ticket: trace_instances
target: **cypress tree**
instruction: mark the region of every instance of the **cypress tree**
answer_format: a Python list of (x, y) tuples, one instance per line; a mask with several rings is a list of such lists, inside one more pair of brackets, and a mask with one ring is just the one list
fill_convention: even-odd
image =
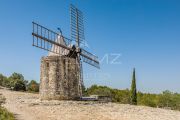
[(136, 105), (137, 105), (137, 96), (136, 83), (135, 69), (135, 67), (133, 71), (132, 81), (130, 93), (130, 100), (131, 104)]

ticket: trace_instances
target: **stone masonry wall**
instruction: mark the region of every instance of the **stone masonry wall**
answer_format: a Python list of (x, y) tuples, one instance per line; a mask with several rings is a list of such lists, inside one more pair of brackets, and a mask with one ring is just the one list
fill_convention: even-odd
[(41, 60), (41, 67), (40, 86), (40, 93), (41, 99), (55, 99), (59, 100), (70, 99), (75, 99), (80, 97), (81, 95), (80, 85), (79, 80), (79, 69), (77, 64), (76, 63), (76, 59), (64, 56), (49, 56), (45, 57), (42, 57)]

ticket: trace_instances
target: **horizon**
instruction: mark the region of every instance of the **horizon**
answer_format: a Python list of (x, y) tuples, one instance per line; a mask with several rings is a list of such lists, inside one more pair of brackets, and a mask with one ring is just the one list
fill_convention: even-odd
[(109, 2), (107, 0), (101, 1), (77, 1), (71, 0), (66, 2), (64, 1), (48, 1), (38, 0), (36, 3), (35, 0), (30, 1), (16, 0), (18, 1), (4, 0), (0, 0), (0, 13), (1, 17), (0, 24), (0, 31), (1, 47), (0, 53), (2, 56), (0, 62), (0, 72), (4, 75), (9, 76), (14, 72), (20, 73), (24, 75), (25, 79), (30, 80), (37, 80), (39, 83), (40, 75), (40, 61), (41, 57), (47, 55), (49, 52), (32, 47), (32, 38), (31, 34), (32, 30), (32, 21), (38, 22), (39, 24), (56, 31), (59, 26), (62, 30), (64, 36), (70, 38), (70, 31), (69, 8), (71, 3), (80, 9), (84, 13), (85, 40), (87, 43), (86, 49), (99, 57), (100, 63), (100, 71), (88, 65), (83, 64), (85, 86), (88, 87), (94, 84), (120, 89), (130, 88), (132, 78), (133, 68), (136, 68), (137, 90), (142, 92), (151, 93), (160, 93), (165, 90), (180, 93), (179, 81), (180, 77), (179, 71), (180, 65), (180, 57), (178, 51), (180, 51), (180, 13), (180, 1), (161, 0), (159, 1), (116, 1), (116, 0)]

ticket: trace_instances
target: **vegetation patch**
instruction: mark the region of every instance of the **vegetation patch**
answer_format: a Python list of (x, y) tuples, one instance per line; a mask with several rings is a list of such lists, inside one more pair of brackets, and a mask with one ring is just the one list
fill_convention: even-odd
[(14, 115), (6, 110), (5, 108), (1, 107), (0, 108), (0, 120), (15, 120)]
[[(137, 92), (137, 105), (149, 106), (150, 107), (163, 108), (167, 109), (178, 110), (180, 111), (180, 94), (171, 92), (167, 90), (159, 94), (155, 94), (147, 93)], [(124, 104), (131, 104), (131, 91), (128, 89), (124, 90), (114, 89), (111, 88), (106, 86), (101, 86), (93, 85), (89, 88), (85, 89), (83, 93), (85, 96), (94, 95), (100, 95), (107, 96), (111, 97), (113, 102)]]
[(8, 77), (1, 74), (0, 75), (0, 86), (7, 87), (5, 88), (10, 88), (11, 90), (18, 91), (25, 91), (34, 92), (38, 92), (39, 90), (39, 84), (34, 80), (30, 80), (32, 81), (25, 80), (23, 75), (18, 73), (13, 73), (12, 75)]
[(15, 120), (14, 115), (6, 110), (6, 109), (1, 106), (1, 105), (5, 103), (5, 99), (0, 93), (0, 120)]

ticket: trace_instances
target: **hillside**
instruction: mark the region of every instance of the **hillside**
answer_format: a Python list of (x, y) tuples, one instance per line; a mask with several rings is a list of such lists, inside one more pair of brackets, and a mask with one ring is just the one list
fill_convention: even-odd
[(79, 101), (40, 101), (37, 94), (28, 93), (11, 91), (3, 89), (0, 89), (0, 93), (2, 93), (6, 98), (6, 104), (4, 104), (4, 107), (8, 109), (10, 112), (14, 113), (17, 119), (20, 120), (153, 120), (180, 120), (180, 112), (178, 111), (167, 110), (156, 108), (147, 107), (141, 106), (135, 106), (122, 104), (110, 103), (85, 102)]

